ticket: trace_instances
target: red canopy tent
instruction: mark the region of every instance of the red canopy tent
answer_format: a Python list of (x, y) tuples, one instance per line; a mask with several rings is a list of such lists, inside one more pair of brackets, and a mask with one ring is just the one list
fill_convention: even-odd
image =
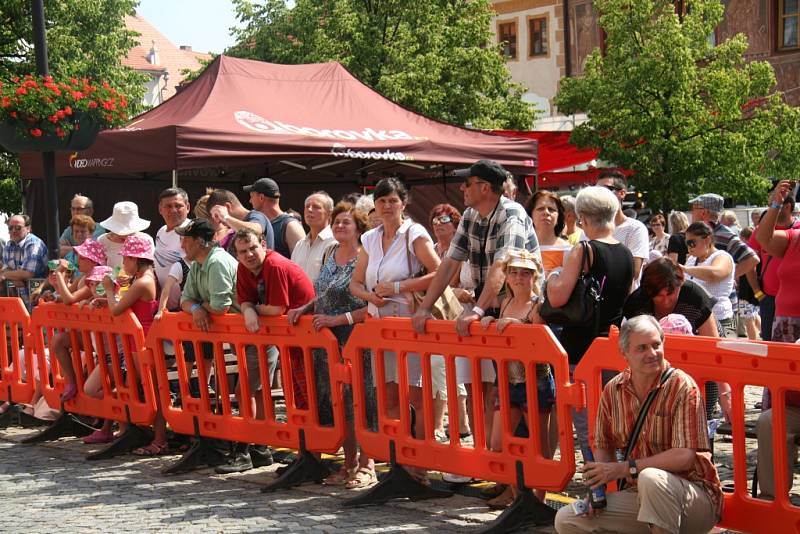
[[(260, 176), (269, 175), (278, 181), (288, 205), (297, 207), (310, 191), (324, 187), (335, 197), (370, 183), (387, 174), (399, 174), (411, 183), (444, 184), (446, 175), (451, 169), (468, 166), (479, 158), (495, 159), (516, 175), (536, 172), (537, 144), (534, 139), (508, 138), (446, 124), (417, 114), (395, 104), (362, 83), (338, 63), (283, 65), (220, 56), (188, 87), (163, 104), (135, 118), (123, 128), (101, 132), (92, 148), (78, 153), (56, 153), (56, 171), (62, 197), (78, 191), (95, 198), (97, 217), (110, 212), (112, 203), (124, 199), (137, 201), (143, 214), (156, 218), (155, 208), (157, 192), (175, 182), (188, 189), (195, 199), (207, 184), (237, 191)], [(41, 178), (43, 174), (38, 154), (21, 155), (21, 173), (24, 178)]]

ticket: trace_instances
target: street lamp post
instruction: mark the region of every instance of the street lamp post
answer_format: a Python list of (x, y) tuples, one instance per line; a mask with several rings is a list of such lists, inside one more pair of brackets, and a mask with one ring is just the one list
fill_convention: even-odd
[[(45, 182), (45, 188), (46, 242), (52, 258), (59, 258), (59, 243), (58, 203), (55, 170), (55, 153), (50, 151), (42, 153)], [(43, 76), (49, 74), (47, 44), (45, 30), (45, 24), (43, 0), (31, 0), (33, 33), (37, 73)]]

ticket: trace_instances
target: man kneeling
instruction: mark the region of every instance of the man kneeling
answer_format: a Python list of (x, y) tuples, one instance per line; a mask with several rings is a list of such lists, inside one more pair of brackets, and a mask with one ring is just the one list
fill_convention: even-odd
[[(670, 366), (664, 357), (662, 328), (652, 316), (642, 315), (633, 318), (622, 326), (618, 345), (629, 366), (609, 382), (602, 393), (595, 430), (595, 462), (587, 462), (583, 470), (584, 480), (594, 489), (614, 480), (626, 479), (624, 490), (607, 494), (607, 508), (595, 510), (587, 501), (584, 514), (577, 515), (575, 506), (561, 507), (554, 523), (559, 533), (597, 532), (642, 533), (688, 533), (709, 532), (721, 518), (723, 499), (718, 476), (709, 451), (704, 402), (699, 389), (693, 379), (677, 368), (668, 373)], [(626, 462), (616, 462), (616, 450), (625, 450), (641, 407), (652, 390), (657, 390)]]

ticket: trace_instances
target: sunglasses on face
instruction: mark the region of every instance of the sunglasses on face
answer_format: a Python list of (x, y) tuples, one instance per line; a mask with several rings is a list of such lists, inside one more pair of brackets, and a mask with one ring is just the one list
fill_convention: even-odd
[(8, 228), (11, 231), (19, 231), (26, 227), (19, 225), (9, 225)]
[(433, 225), (438, 225), (447, 224), (452, 222), (452, 218), (448, 215), (443, 215), (435, 217), (431, 220)]
[(611, 185), (606, 185), (602, 187), (604, 187), (609, 190), (613, 192), (621, 191), (622, 189), (618, 187)]
[(467, 188), (471, 187), (473, 185), (481, 183), (490, 183), (479, 179), (472, 182), (471, 181), (470, 183), (468, 179), (463, 182), (464, 187)]
[(686, 239), (686, 242), (687, 248), (691, 248), (699, 245), (701, 240), (705, 238), (701, 238), (699, 239)]

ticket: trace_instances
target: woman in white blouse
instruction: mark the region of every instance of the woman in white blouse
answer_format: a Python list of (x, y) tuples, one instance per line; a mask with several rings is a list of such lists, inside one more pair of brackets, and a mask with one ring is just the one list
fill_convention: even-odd
[[(350, 286), (353, 295), (368, 302), (368, 313), (374, 317), (410, 317), (413, 313), (413, 300), (410, 292), (426, 290), (441, 262), (435, 251), (431, 237), (423, 226), (403, 217), (409, 194), (405, 187), (397, 178), (386, 178), (379, 181), (373, 193), (376, 212), (381, 217), (382, 225), (367, 232), (362, 237), (362, 248), (359, 254)], [(419, 354), (410, 352), (407, 356), (409, 398), (417, 413), (415, 435), (422, 438), (424, 430), (422, 402), (422, 374)], [(400, 411), (397, 353), (384, 351), (386, 401), (389, 416), (398, 420)], [(375, 359), (373, 353), (373, 374), (376, 384), (380, 384)], [(416, 276), (424, 269), (428, 272), (421, 276)]]

